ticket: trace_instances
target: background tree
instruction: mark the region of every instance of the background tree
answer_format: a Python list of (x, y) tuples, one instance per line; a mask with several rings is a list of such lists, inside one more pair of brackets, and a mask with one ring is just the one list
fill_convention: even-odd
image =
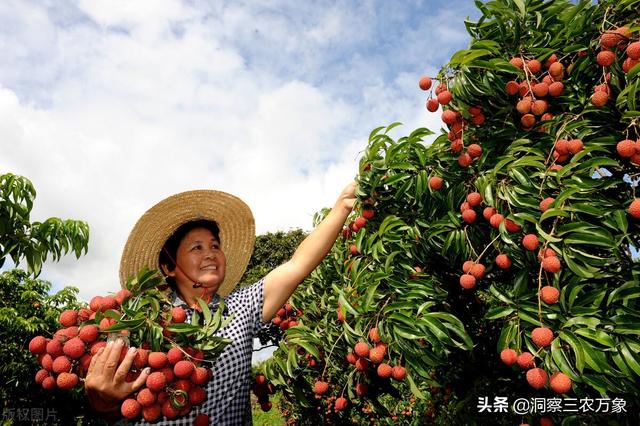
[[(388, 134), (398, 123), (372, 131), (358, 174), (358, 203), (352, 222), (327, 258), (295, 294), (291, 303), (305, 313), (297, 326), (287, 330), (284, 341), (264, 369), (266, 377), (282, 388), (294, 424), (379, 424), (500, 424), (539, 423), (540, 415), (479, 413), (479, 397), (528, 398), (532, 397), (619, 398), (626, 402), (626, 413), (601, 415), (591, 412), (548, 414), (553, 421), (565, 424), (638, 424), (640, 384), (640, 265), (632, 258), (630, 247), (637, 247), (640, 234), (640, 201), (635, 199), (635, 181), (640, 163), (639, 59), (640, 1), (502, 0), (476, 4), (482, 13), (478, 22), (465, 22), (472, 39), (469, 48), (456, 53), (442, 69), (426, 106), (433, 112), (441, 106), (444, 128), (431, 144), (424, 143), (431, 131), (422, 128), (396, 140)], [(382, 377), (390, 366), (407, 368), (395, 381)], [(431, 79), (422, 79), (421, 88), (431, 90)], [(536, 368), (525, 361), (528, 352)]]
[(35, 196), (35, 190), (29, 180), (23, 177), (10, 174), (0, 175), (0, 265), (9, 256), (17, 266), (26, 260), (26, 270), (14, 269), (0, 273), (0, 376), (0, 398), (2, 402), (3, 418), (8, 422), (32, 422), (46, 424), (72, 424), (84, 417), (85, 423), (98, 422), (82, 416), (85, 407), (84, 396), (61, 391), (45, 392), (34, 380), (35, 373), (39, 368), (37, 361), (28, 350), (28, 343), (36, 335), (52, 335), (60, 327), (57, 323), (60, 312), (66, 309), (78, 309), (80, 305), (76, 298), (79, 289), (72, 287), (67, 287), (53, 295), (49, 294), (51, 287), (50, 282), (34, 278), (39, 274), (42, 264), (49, 256), (54, 260), (71, 251), (78, 257), (87, 251), (89, 233), (87, 223), (80, 221), (51, 218), (41, 222), (30, 222), (30, 214)]

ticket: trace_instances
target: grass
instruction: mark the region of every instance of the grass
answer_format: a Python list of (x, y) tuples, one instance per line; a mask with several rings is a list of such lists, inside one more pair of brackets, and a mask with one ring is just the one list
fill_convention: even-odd
[(278, 408), (278, 405), (280, 397), (280, 393), (274, 394), (270, 398), (272, 405), (271, 411), (265, 412), (261, 409), (259, 404), (255, 395), (251, 394), (251, 400), (253, 420), (254, 426), (271, 426), (276, 425), (280, 426), (285, 424), (285, 419), (280, 412)]

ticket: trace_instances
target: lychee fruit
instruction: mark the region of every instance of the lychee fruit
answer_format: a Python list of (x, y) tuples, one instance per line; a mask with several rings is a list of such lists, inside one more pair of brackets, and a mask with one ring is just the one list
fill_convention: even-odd
[(378, 376), (382, 378), (388, 378), (392, 376), (392, 367), (385, 363), (383, 363), (378, 366), (377, 371)]
[(551, 256), (543, 259), (542, 264), (543, 269), (546, 271), (551, 273), (555, 273), (559, 271), (561, 267), (561, 263), (559, 259), (555, 256)]
[(476, 144), (470, 144), (467, 148), (467, 153), (473, 158), (477, 158), (481, 156), (482, 154), (482, 149), (480, 145)]
[(161, 372), (153, 372), (147, 377), (146, 382), (146, 387), (155, 392), (159, 392), (163, 390), (167, 384), (167, 379), (165, 375)]
[(470, 155), (466, 153), (464, 153), (459, 156), (457, 161), (460, 166), (461, 167), (465, 168), (471, 165), (472, 161), (472, 159)]
[(369, 367), (369, 361), (365, 358), (358, 358), (355, 363), (355, 366), (357, 370), (362, 371), (366, 371)]
[(528, 370), (526, 374), (526, 378), (529, 384), (535, 389), (542, 389), (546, 384), (548, 379), (548, 375), (543, 369), (539, 368), (533, 368)]
[(619, 155), (624, 158), (629, 158), (636, 154), (636, 143), (632, 140), (626, 139), (617, 143), (616, 148)]
[(470, 206), (474, 207), (480, 205), (482, 202), (482, 197), (480, 193), (476, 192), (472, 192), (467, 195), (466, 199)]
[(74, 373), (61, 372), (57, 377), (56, 381), (57, 387), (63, 390), (69, 390), (73, 388), (78, 382), (78, 376)]
[(172, 309), (171, 313), (172, 323), (184, 323), (187, 317), (187, 313), (186, 312), (183, 308), (178, 306), (173, 308)]
[(555, 372), (551, 377), (549, 382), (550, 384), (550, 388), (555, 392), (559, 394), (563, 394), (570, 391), (572, 386), (572, 382), (570, 378), (565, 374), (561, 372)]
[(509, 219), (505, 219), (505, 228), (507, 231), (511, 233), (518, 232), (521, 230), (521, 226), (515, 222)]
[(500, 354), (500, 359), (501, 357), (502, 362), (508, 366), (510, 366), (516, 363), (517, 359), (517, 354), (515, 350), (514, 349), (506, 348), (508, 349), (503, 349)]
[(496, 258), (496, 262), (497, 266), (501, 269), (507, 269), (511, 266), (512, 262), (506, 254), (499, 254)]
[(460, 277), (459, 281), (461, 286), (465, 289), (471, 289), (475, 287), (476, 283), (476, 279), (473, 275), (469, 274), (465, 274)]
[(562, 94), (564, 90), (564, 86), (562, 82), (557, 81), (557, 82), (550, 83), (548, 92), (550, 96), (555, 97), (562, 95)]
[(371, 328), (368, 334), (369, 339), (373, 342), (375, 343), (379, 343), (381, 340), (378, 329), (375, 327), (373, 328)]
[(129, 398), (122, 402), (121, 409), (121, 414), (126, 418), (130, 419), (134, 419), (138, 417), (141, 413), (142, 407), (138, 401), (132, 398)]
[(584, 145), (581, 139), (573, 139), (568, 141), (568, 151), (572, 154), (576, 154), (584, 149)]
[(548, 209), (551, 204), (555, 201), (555, 199), (551, 197), (547, 197), (540, 202), (539, 206), (541, 211), (544, 212)]
[(528, 234), (523, 237), (522, 243), (525, 249), (531, 251), (536, 250), (538, 247), (539, 243), (537, 235), (533, 234)]
[(53, 372), (59, 374), (63, 372), (68, 372), (71, 370), (72, 366), (71, 360), (66, 356), (62, 355), (57, 357), (53, 360), (52, 367)]
[(41, 354), (45, 353), (47, 345), (46, 337), (42, 336), (37, 336), (32, 339), (31, 340), (29, 344), (29, 351), (34, 354)]
[(609, 96), (606, 92), (600, 91), (595, 91), (591, 98), (591, 101), (593, 105), (597, 107), (601, 107), (605, 105), (608, 101)]
[(473, 276), (477, 279), (479, 279), (483, 278), (486, 269), (484, 265), (480, 263), (477, 263), (473, 265), (469, 271), (469, 274)]
[(447, 105), (451, 102), (452, 96), (450, 91), (446, 90), (437, 95), (438, 102), (442, 105)]
[(522, 58), (518, 57), (514, 57), (510, 59), (509, 62), (516, 67), (522, 69), (524, 68), (524, 62)]
[(431, 78), (427, 76), (424, 76), (420, 78), (419, 83), (419, 87), (423, 90), (425, 91), (430, 89), (432, 85), (432, 80)]
[(508, 95), (513, 96), (519, 93), (519, 85), (515, 80), (514, 82), (513, 80), (506, 83), (505, 89)]
[(366, 383), (358, 383), (355, 388), (357, 396), (365, 396), (368, 392), (369, 387), (368, 386)]
[(375, 364), (380, 364), (384, 359), (385, 353), (384, 349), (377, 347), (370, 349), (369, 355), (369, 359)]
[(462, 218), (465, 223), (470, 223), (468, 224), (474, 223), (477, 217), (477, 216), (476, 212), (472, 209), (466, 209), (462, 214)]
[(496, 213), (489, 219), (490, 225), (494, 228), (498, 229), (500, 225), (504, 219), (504, 217), (502, 214)]
[(433, 190), (439, 190), (442, 188), (443, 184), (443, 179), (440, 177), (436, 176), (432, 176), (429, 180), (429, 187)]
[(329, 388), (329, 384), (327, 382), (321, 381), (317, 381), (314, 385), (314, 393), (318, 395), (323, 395), (327, 392)]
[(437, 99), (438, 98), (430, 98), (427, 102), (426, 107), (428, 111), (433, 112), (437, 111), (439, 107), (439, 103)]
[(177, 362), (174, 366), (174, 375), (179, 378), (185, 379), (190, 377), (193, 372), (194, 372), (195, 368), (194, 364), (190, 361), (183, 360)]
[(207, 414), (201, 413), (199, 414), (198, 414), (194, 420), (194, 426), (208, 426), (209, 424), (209, 417)]
[(78, 313), (78, 311), (74, 310), (66, 310), (61, 313), (59, 317), (59, 321), (63, 327), (69, 327), (77, 325)]
[[(640, 219), (640, 199), (636, 198), (630, 205), (628, 209), (628, 213), (634, 218), (636, 219)], [(49, 352), (48, 349), (49, 346), (47, 344), (47, 352)]]
[(553, 339), (553, 332), (551, 329), (544, 327), (536, 327), (531, 333), (531, 338), (534, 343), (539, 347), (546, 347), (550, 345)]
[(359, 356), (360, 357), (368, 357), (370, 349), (368, 344), (364, 342), (359, 342), (355, 345), (354, 350), (355, 354)]
[(136, 397), (136, 399), (141, 406), (144, 407), (149, 406), (155, 403), (156, 399), (156, 394), (152, 392), (149, 388), (142, 388), (138, 393)]
[(74, 337), (66, 342), (63, 347), (63, 353), (73, 359), (80, 359), (85, 352), (85, 345), (84, 341), (77, 337)]
[(402, 381), (405, 379), (406, 375), (406, 370), (404, 367), (400, 366), (394, 366), (392, 369), (392, 378), (398, 381)]
[(547, 304), (556, 304), (559, 299), (559, 294), (560, 294), (559, 290), (552, 286), (543, 286), (540, 291), (540, 298)]
[(631, 43), (627, 46), (626, 51), (627, 56), (632, 59), (636, 60), (640, 60), (640, 41), (636, 41), (636, 42)]
[(342, 411), (346, 409), (348, 405), (348, 401), (347, 399), (343, 397), (338, 397), (340, 398), (337, 398), (334, 404), (334, 407), (335, 411)]
[(496, 209), (493, 207), (486, 207), (483, 211), (483, 216), (486, 220), (490, 220), (491, 217), (496, 214)]
[(162, 352), (151, 352), (148, 357), (148, 364), (152, 369), (157, 370), (161, 369), (167, 364), (168, 360), (166, 354)]
[(604, 67), (608, 67), (610, 66), (615, 62), (616, 56), (614, 52), (606, 50), (603, 50), (598, 53), (596, 57), (596, 60), (598, 64)]
[(564, 71), (564, 66), (559, 62), (553, 62), (549, 67), (549, 74), (554, 77), (561, 77)]
[(529, 369), (535, 367), (535, 364), (534, 359), (532, 354), (528, 352), (524, 352), (518, 356), (517, 361), (517, 363), (521, 369)]
[(542, 65), (538, 60), (534, 59), (533, 59), (526, 62), (526, 66), (529, 71), (534, 74), (536, 74), (541, 71)]
[(87, 343), (92, 343), (97, 339), (99, 334), (99, 330), (97, 326), (93, 324), (89, 324), (91, 325), (86, 325), (81, 327), (79, 331), (78, 337), (83, 341)]

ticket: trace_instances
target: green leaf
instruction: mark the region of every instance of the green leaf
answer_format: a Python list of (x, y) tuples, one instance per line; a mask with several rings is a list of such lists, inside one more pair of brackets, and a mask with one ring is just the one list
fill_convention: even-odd
[(492, 320), (493, 320), (507, 316), (514, 312), (516, 310), (512, 307), (496, 307), (487, 311), (485, 315), (485, 319)]

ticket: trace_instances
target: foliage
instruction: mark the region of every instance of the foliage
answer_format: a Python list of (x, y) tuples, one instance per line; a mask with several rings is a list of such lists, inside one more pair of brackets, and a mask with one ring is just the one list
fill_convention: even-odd
[[(65, 392), (46, 393), (33, 379), (38, 367), (36, 360), (27, 349), (28, 342), (37, 334), (52, 335), (57, 328), (56, 323), (61, 311), (68, 309), (76, 309), (80, 306), (76, 299), (78, 288), (67, 287), (54, 294), (49, 294), (52, 285), (48, 282), (34, 278), (40, 271), (43, 262), (51, 255), (54, 261), (71, 250), (78, 257), (88, 249), (88, 228), (85, 222), (52, 218), (39, 222), (30, 223), (29, 218), (35, 196), (35, 190), (30, 181), (23, 177), (10, 174), (0, 175), (0, 265), (10, 256), (15, 265), (26, 259), (27, 271), (16, 269), (3, 272), (0, 276), (0, 339), (3, 343), (0, 347), (0, 396), (4, 419), (40, 420), (50, 424), (72, 424), (85, 406), (84, 397), (77, 393), (72, 394)], [(84, 417), (84, 423), (90, 424), (100, 421)]]
[(29, 180), (23, 177), (8, 173), (0, 176), (0, 268), (9, 255), (16, 266), (26, 258), (29, 275), (39, 276), (42, 264), (50, 254), (55, 262), (64, 254), (73, 252), (78, 259), (83, 252), (87, 253), (89, 234), (89, 230), (86, 222), (74, 220), (63, 220), (59, 218), (50, 218), (42, 222), (30, 222), (30, 215), (36, 194), (35, 189)]
[[(594, 61), (601, 33), (625, 25), (639, 38), (640, 0), (586, 1), (501, 0), (475, 4), (483, 14), (478, 22), (465, 22), (472, 39), (469, 48), (455, 54), (437, 77), (454, 95), (447, 108), (470, 120), (469, 108), (478, 105), (487, 117), (483, 125), (469, 125), (462, 132), (463, 144), (480, 143), (483, 155), (470, 167), (459, 166), (445, 129), (429, 144), (424, 139), (433, 132), (422, 128), (394, 141), (388, 134), (398, 123), (373, 130), (359, 166), (356, 216), (372, 205), (376, 215), (361, 229), (338, 241), (324, 261), (296, 292), (291, 303), (305, 313), (297, 326), (290, 329), (263, 371), (270, 381), (281, 387), (296, 424), (361, 424), (380, 423), (423, 424), (426, 419), (437, 424), (516, 423), (522, 416), (477, 413), (478, 397), (506, 396), (512, 402), (519, 397), (554, 397), (554, 392), (529, 388), (522, 370), (502, 364), (498, 355), (504, 347), (534, 353), (537, 365), (551, 374), (560, 370), (574, 381), (569, 396), (579, 398), (625, 398), (628, 414), (597, 417), (596, 423), (635, 424), (640, 403), (640, 301), (639, 265), (631, 256), (630, 247), (639, 245), (640, 223), (625, 212), (635, 195), (635, 186), (628, 183), (638, 175), (637, 165), (616, 155), (616, 143), (624, 138), (640, 138), (639, 105), (640, 66), (625, 72), (615, 63), (607, 72)], [(553, 118), (530, 129), (521, 127), (514, 100), (505, 93), (505, 84), (516, 77), (531, 83), (532, 76), (508, 62), (513, 57), (544, 61), (554, 54), (565, 66), (564, 93), (549, 102)], [(368, 341), (367, 332), (375, 326), (388, 346), (386, 363), (404, 365), (408, 371), (406, 381), (380, 380), (373, 371), (357, 371), (345, 359), (358, 341)], [(508, 230), (504, 220), (497, 230), (484, 221), (464, 222), (457, 210), (469, 192), (479, 191), (485, 203), (515, 223), (518, 231)], [(522, 249), (522, 235), (536, 233), (543, 249), (551, 248), (563, 262), (559, 273), (545, 272), (536, 253)], [(558, 139), (581, 139), (586, 146), (557, 171), (552, 152)], [(486, 274), (473, 290), (463, 290), (459, 283), (463, 261), (470, 260), (487, 265)], [(598, 109), (589, 100), (595, 86), (608, 80), (613, 101)], [(530, 339), (532, 329), (544, 325), (555, 332), (551, 346), (539, 349)], [(565, 424), (593, 423), (594, 413), (551, 415)], [(539, 289), (548, 284), (560, 290), (560, 303), (546, 304), (539, 299)], [(330, 382), (329, 397), (316, 397), (311, 390), (316, 379)], [(340, 413), (332, 409), (332, 398), (346, 396), (352, 407)], [(514, 262), (509, 270), (498, 269), (493, 260), (503, 252)], [(429, 188), (429, 177), (442, 176), (446, 186), (438, 192)], [(354, 392), (357, 383), (368, 383), (370, 392), (361, 397)], [(544, 213), (538, 203), (549, 196), (556, 199)], [(312, 367), (303, 357), (306, 353), (319, 361)], [(347, 320), (337, 321), (337, 310)]]

